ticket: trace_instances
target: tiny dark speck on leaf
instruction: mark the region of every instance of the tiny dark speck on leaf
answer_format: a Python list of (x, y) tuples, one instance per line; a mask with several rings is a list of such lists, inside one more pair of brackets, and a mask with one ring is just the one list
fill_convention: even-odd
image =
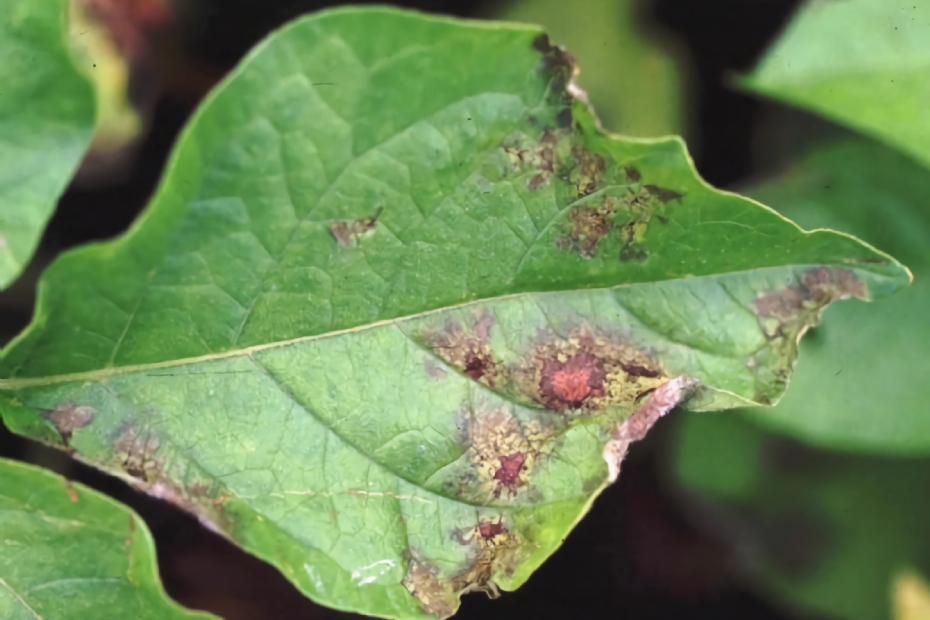
[(629, 178), (634, 182), (639, 182), (641, 179), (641, 174), (636, 168), (630, 167), (625, 167), (624, 171), (628, 178)]
[(547, 34), (544, 33), (539, 35), (534, 39), (533, 44), (534, 49), (544, 54), (549, 52), (552, 48)]
[(844, 368), (845, 367), (841, 367), (839, 371), (835, 374), (835, 376), (839, 376), (842, 372)]

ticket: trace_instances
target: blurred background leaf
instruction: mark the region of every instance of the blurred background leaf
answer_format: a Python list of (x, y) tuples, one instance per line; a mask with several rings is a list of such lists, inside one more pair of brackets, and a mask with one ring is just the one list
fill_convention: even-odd
[(926, 516), (930, 507), (927, 483), (930, 478), (930, 461), (860, 456), (812, 449), (785, 436), (765, 431), (744, 416), (725, 414), (688, 414), (683, 415), (677, 430), (673, 468), (678, 484), (688, 492), (693, 517), (730, 546), (733, 562), (755, 577), (773, 600), (790, 609), (814, 611), (849, 620), (886, 620), (892, 617), (892, 587), (899, 572), (912, 565), (925, 572), (930, 568), (930, 536)]
[(645, 2), (634, 0), (517, 0), (493, 9), (489, 16), (495, 19), (517, 21), (543, 25), (553, 43), (565, 46), (576, 58), (582, 70), (577, 82), (587, 93), (605, 128), (610, 131), (633, 136), (650, 137), (684, 133), (685, 124), (683, 72), (684, 50), (668, 32), (658, 29), (654, 24), (647, 28), (645, 19), (640, 18), (647, 7)]
[(755, 70), (740, 83), (748, 89), (819, 113), (830, 119), (850, 126), (900, 149), (930, 165), (930, 59), (930, 0), (806, 0), (776, 44), (770, 48)]
[(92, 89), (73, 63), (67, 44), (66, 16), (67, 0), (0, 0), (0, 120), (0, 289), (6, 288), (22, 271), (33, 254), (45, 225), (89, 144), (94, 124), (94, 98)]

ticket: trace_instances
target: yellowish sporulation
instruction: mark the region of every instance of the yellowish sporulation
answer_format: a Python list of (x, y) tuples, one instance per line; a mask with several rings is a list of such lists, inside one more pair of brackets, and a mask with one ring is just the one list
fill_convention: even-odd
[[(618, 340), (610, 339), (585, 327), (566, 339), (554, 339), (538, 345), (528, 354), (522, 367), (511, 370), (510, 376), (519, 391), (551, 410), (562, 412), (573, 410), (583, 412), (599, 411), (618, 406), (631, 406), (641, 396), (668, 381), (664, 371), (654, 359), (641, 350)], [(559, 374), (586, 372), (587, 390), (579, 389), (575, 384), (573, 393), (559, 389), (560, 385), (571, 386), (570, 379)]]
[(498, 384), (502, 369), (501, 364), (496, 360), (488, 344), (489, 332), (495, 321), (490, 315), (483, 315), (476, 319), (472, 329), (466, 331), (458, 320), (451, 320), (444, 330), (433, 333), (429, 338), (429, 347), (447, 363), (459, 369), (469, 377), (493, 388)]
[(454, 587), (461, 592), (483, 591), (493, 598), (499, 596), (499, 592), (492, 578), (496, 570), (507, 570), (514, 562), (514, 556), (518, 553), (522, 543), (521, 537), (507, 528), (502, 516), (491, 519), (482, 518), (475, 527), (467, 531), (457, 530), (453, 531), (453, 538), (461, 544), (472, 546), (474, 558), (467, 570), (452, 579)]
[(470, 411), (465, 415), (464, 426), (468, 448), (468, 457), (477, 476), (478, 492), (492, 498), (500, 497), (504, 493), (512, 496), (522, 487), (526, 486), (539, 454), (546, 449), (554, 434), (554, 429), (545, 427), (539, 419), (534, 419), (522, 424), (506, 407), (479, 412)]

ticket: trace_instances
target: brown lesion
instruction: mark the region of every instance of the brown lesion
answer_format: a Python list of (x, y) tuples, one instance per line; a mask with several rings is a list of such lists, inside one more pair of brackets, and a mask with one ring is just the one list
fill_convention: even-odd
[(165, 462), (163, 458), (156, 457), (161, 441), (157, 435), (146, 432), (135, 426), (128, 427), (119, 435), (114, 444), (116, 458), (123, 470), (132, 477), (145, 482), (152, 482), (158, 479), (162, 474)]
[(378, 218), (383, 210), (380, 207), (373, 216), (352, 221), (335, 221), (330, 226), (330, 232), (339, 245), (346, 248), (351, 247), (357, 244), (359, 238), (365, 234), (375, 229)]
[(800, 283), (775, 290), (765, 292), (753, 301), (753, 309), (758, 316), (776, 318), (786, 322), (796, 318), (808, 318), (808, 313), (817, 313), (832, 301), (853, 297), (860, 299), (867, 299), (866, 287), (851, 270), (834, 267), (818, 267), (805, 271)]
[(96, 409), (89, 406), (80, 406), (73, 403), (68, 403), (57, 406), (52, 410), (43, 411), (43, 416), (53, 424), (62, 438), (65, 445), (69, 444), (74, 431), (81, 429), (91, 424), (97, 412)]
[[(512, 497), (529, 483), (529, 478), (541, 454), (554, 436), (556, 430), (537, 418), (523, 422), (514, 416), (509, 408), (503, 407), (495, 409), (478, 411), (467, 411), (462, 414), (463, 419), (460, 425), (464, 431), (464, 441), (474, 477), (464, 481), (468, 486), (477, 485), (477, 493), (491, 499), (505, 495)], [(460, 489), (461, 493), (469, 494), (465, 489)]]
[(508, 571), (513, 566), (515, 557), (523, 543), (518, 533), (510, 531), (501, 515), (492, 518), (481, 517), (476, 526), (466, 531), (456, 528), (452, 534), (452, 538), (461, 544), (469, 546), (472, 554), (468, 567), (451, 580), (454, 588), (461, 593), (480, 591), (487, 593), (491, 598), (499, 597), (499, 591), (492, 578), (497, 570)]
[(121, 469), (130, 476), (132, 484), (150, 496), (169, 502), (180, 508), (197, 516), (200, 521), (211, 530), (222, 533), (220, 527), (224, 522), (222, 507), (225, 501), (221, 488), (216, 483), (195, 480), (185, 483), (178, 482), (166, 473), (166, 458), (157, 454), (162, 443), (158, 436), (145, 431), (136, 426), (130, 426), (122, 431), (114, 442), (115, 458)]
[(511, 371), (512, 381), (519, 391), (548, 409), (562, 413), (572, 410), (584, 413), (598, 411), (617, 406), (631, 406), (639, 397), (667, 381), (666, 373), (656, 359), (644, 351), (620, 339), (607, 337), (588, 328), (581, 328), (567, 338), (552, 338), (538, 344), (526, 355), (523, 365)]
[(864, 284), (851, 270), (839, 267), (825, 266), (806, 270), (797, 283), (766, 291), (758, 295), (751, 305), (769, 345), (748, 360), (747, 365), (751, 370), (764, 369), (754, 397), (757, 402), (769, 404), (786, 386), (796, 358), (800, 339), (807, 330), (818, 323), (823, 309), (832, 301), (849, 298), (868, 299), (868, 292)]
[(458, 598), (449, 579), (441, 578), (437, 567), (425, 561), (411, 557), (408, 561), (407, 573), (401, 584), (418, 600), (423, 610), (441, 620), (454, 614), (459, 605)]
[(427, 337), (427, 346), (448, 364), (456, 368), (472, 379), (494, 388), (499, 382), (502, 370), (502, 364), (494, 355), (488, 342), (491, 329), (495, 319), (490, 315), (485, 314), (476, 319), (469, 329), (465, 329), (458, 319), (450, 319), (442, 330), (434, 332)]

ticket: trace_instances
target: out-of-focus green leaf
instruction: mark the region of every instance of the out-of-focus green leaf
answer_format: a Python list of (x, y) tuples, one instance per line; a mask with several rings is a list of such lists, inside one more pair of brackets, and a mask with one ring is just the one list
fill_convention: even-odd
[(854, 234), (907, 262), (916, 277), (913, 287), (864, 311), (860, 304), (843, 304), (829, 310), (826, 324), (817, 328), (801, 345), (804, 354), (786, 396), (776, 407), (747, 410), (747, 414), (771, 427), (827, 447), (902, 454), (930, 454), (930, 417), (927, 413), (930, 385), (926, 380), (926, 357), (930, 347), (930, 232), (930, 171), (885, 146), (863, 139), (851, 139), (845, 142), (819, 146), (787, 167), (779, 176), (744, 191), (808, 228), (829, 228)]
[(125, 506), (77, 483), (72, 484), (58, 475), (26, 464), (0, 459), (0, 591), (0, 616), (5, 620), (207, 620), (214, 616), (187, 611), (166, 596), (159, 579), (152, 538), (144, 522)]
[[(582, 68), (577, 82), (586, 91), (606, 129), (628, 135), (648, 137), (682, 133), (684, 124), (682, 79), (676, 62), (658, 42), (646, 35), (633, 18), (637, 0), (517, 0), (506, 5), (495, 17), (542, 25), (555, 43), (566, 46), (576, 58)], [(667, 47), (670, 42), (667, 38), (663, 42)]]
[(684, 414), (678, 421), (674, 468), (679, 483), (700, 499), (693, 503), (698, 522), (718, 524), (714, 530), (732, 545), (735, 559), (763, 584), (763, 589), (778, 603), (849, 620), (890, 620), (892, 616), (892, 586), (902, 570), (913, 566), (925, 571), (930, 567), (930, 529), (928, 525), (930, 460), (855, 456), (815, 450), (778, 435), (766, 432), (745, 417), (729, 412), (725, 414)]
[(18, 276), (34, 252), (45, 224), (81, 159), (92, 137), (95, 119), (93, 89), (74, 65), (70, 55), (65, 17), (67, 0), (0, 0), (0, 289), (5, 288)]
[(571, 96), (572, 63), (534, 27), (454, 21), (387, 9), (354, 8), (308, 16), (277, 32), (252, 52), (199, 111), (183, 133), (154, 201), (128, 235), (109, 243), (85, 247), (60, 258), (43, 276), (35, 322), (0, 359), (0, 413), (14, 431), (76, 450), (83, 458), (207, 519), (250, 551), (272, 562), (314, 600), (343, 609), (396, 618), (451, 615), (463, 591), (517, 587), (556, 548), (608, 480), (611, 466), (660, 414), (685, 397), (695, 410), (776, 401), (787, 383), (801, 331), (835, 298), (881, 296), (908, 282), (907, 272), (894, 260), (848, 236), (826, 231), (808, 233), (752, 201), (713, 190), (697, 177), (680, 140), (621, 140), (599, 132), (587, 107)]
[(902, 150), (930, 165), (930, 78), (930, 0), (808, 0), (799, 10), (782, 35), (751, 74), (739, 82), (754, 91), (813, 111), (854, 128)]

